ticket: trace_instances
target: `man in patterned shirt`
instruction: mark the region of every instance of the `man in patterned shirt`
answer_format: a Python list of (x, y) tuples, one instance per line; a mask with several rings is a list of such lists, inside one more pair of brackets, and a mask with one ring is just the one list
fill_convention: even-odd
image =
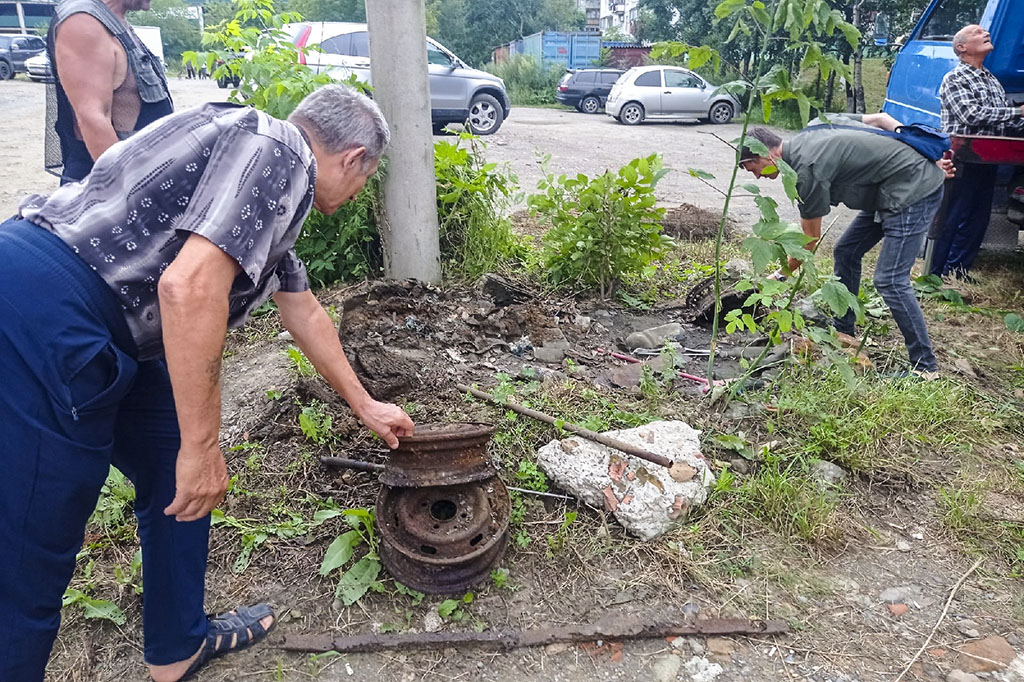
[[(953, 47), (961, 61), (944, 78), (939, 90), (943, 131), (952, 135), (972, 135), (993, 136), (1018, 135), (1024, 132), (1024, 106), (1014, 106), (1009, 103), (1004, 89), (995, 76), (984, 67), (984, 60), (993, 48), (989, 32), (977, 25), (967, 25), (953, 37)], [(954, 184), (947, 211), (946, 222), (940, 238), (936, 240), (931, 269), (932, 274), (970, 279), (967, 275), (979, 250), (988, 226), (998, 165), (961, 163), (962, 173)]]
[(59, 625), (62, 594), (71, 578), (86, 526), (111, 463), (135, 484), (139, 536), (143, 547), (145, 659), (156, 682), (172, 682), (189, 676), (211, 658), (262, 639), (275, 620), (269, 606), (242, 607), (210, 618), (203, 611), (210, 511), (223, 500), (229, 477), (219, 445), (221, 361), (226, 328), (242, 325), (254, 308), (273, 295), (284, 325), (317, 369), (367, 426), (393, 447), (415, 427), (397, 406), (376, 402), (363, 388), (345, 358), (333, 323), (314, 297), (293, 246), (311, 206), (329, 214), (356, 195), (376, 168), (389, 139), (387, 124), (373, 101), (342, 86), (327, 86), (307, 97), (286, 122), (242, 106), (210, 104), (165, 118), (102, 154), (85, 180), (24, 201), (18, 217), (0, 224), (0, 415), (4, 436), (0, 459), (0, 591), (7, 601), (0, 627), (0, 681), (40, 682)]

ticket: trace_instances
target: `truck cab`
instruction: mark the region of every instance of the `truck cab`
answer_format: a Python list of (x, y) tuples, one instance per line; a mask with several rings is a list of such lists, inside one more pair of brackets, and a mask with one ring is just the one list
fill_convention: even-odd
[(1024, 103), (1024, 16), (1020, 0), (932, 0), (903, 45), (891, 70), (883, 111), (904, 123), (922, 123), (938, 128), (940, 123), (939, 87), (945, 74), (952, 70), (958, 61), (952, 45), (953, 36), (961, 28), (970, 24), (979, 24), (990, 32), (995, 49), (987, 57), (985, 65), (1002, 83), (1010, 99), (1018, 104)]

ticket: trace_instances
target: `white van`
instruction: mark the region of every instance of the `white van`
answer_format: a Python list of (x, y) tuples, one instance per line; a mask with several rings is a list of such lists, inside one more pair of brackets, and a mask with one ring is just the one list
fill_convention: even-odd
[[(510, 105), (503, 81), (493, 74), (470, 68), (438, 42), (428, 37), (426, 44), (431, 102), (431, 114), (433, 127), (437, 133), (450, 123), (468, 123), (473, 132), (479, 135), (490, 135), (497, 131), (509, 113)], [(360, 80), (371, 83), (369, 38), (366, 24), (341, 22), (300, 22), (281, 27), (296, 47), (319, 47), (319, 51), (311, 50), (299, 59), (319, 73), (325, 72), (341, 80), (353, 74)]]

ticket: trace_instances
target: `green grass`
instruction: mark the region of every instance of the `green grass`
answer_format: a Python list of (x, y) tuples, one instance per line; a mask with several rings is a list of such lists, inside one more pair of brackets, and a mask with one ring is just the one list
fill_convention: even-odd
[(802, 374), (790, 372), (781, 378), (778, 385), (776, 432), (790, 438), (805, 455), (830, 461), (877, 480), (917, 482), (937, 479), (949, 463), (972, 452), (975, 447), (985, 443), (1002, 423), (990, 404), (968, 386), (946, 379), (930, 382), (888, 379), (872, 372), (849, 388), (838, 372), (811, 369)]

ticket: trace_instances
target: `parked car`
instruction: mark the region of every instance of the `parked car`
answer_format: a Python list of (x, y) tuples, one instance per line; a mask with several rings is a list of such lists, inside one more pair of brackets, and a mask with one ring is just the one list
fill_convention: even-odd
[(32, 80), (46, 83), (53, 82), (54, 78), (48, 53), (44, 51), (36, 55), (25, 60), (25, 64), (28, 77)]
[[(428, 37), (426, 44), (431, 102), (431, 117), (435, 132), (441, 132), (447, 124), (469, 122), (470, 129), (477, 135), (491, 135), (499, 129), (511, 108), (503, 80), (492, 74), (470, 68), (441, 44)], [(371, 78), (368, 30), (366, 24), (341, 22), (303, 22), (283, 26), (297, 47), (319, 46), (319, 51), (309, 51), (301, 60), (319, 73), (325, 72), (340, 79), (353, 75), (370, 84)]]
[(45, 42), (41, 37), (24, 34), (16, 35), (0, 35), (0, 80), (6, 80), (12, 78), (16, 72), (26, 72), (25, 60), (45, 51)]
[(716, 92), (716, 87), (708, 83), (696, 73), (680, 67), (658, 66), (633, 67), (619, 78), (610, 93), (606, 103), (606, 112), (624, 124), (635, 125), (647, 120), (705, 119), (718, 124), (729, 123), (741, 110), (740, 102), (733, 96), (725, 92)]
[(619, 69), (581, 69), (574, 71), (568, 71), (559, 82), (555, 96), (557, 101), (563, 105), (572, 106), (583, 113), (594, 114), (604, 105), (613, 86), (624, 71)]

